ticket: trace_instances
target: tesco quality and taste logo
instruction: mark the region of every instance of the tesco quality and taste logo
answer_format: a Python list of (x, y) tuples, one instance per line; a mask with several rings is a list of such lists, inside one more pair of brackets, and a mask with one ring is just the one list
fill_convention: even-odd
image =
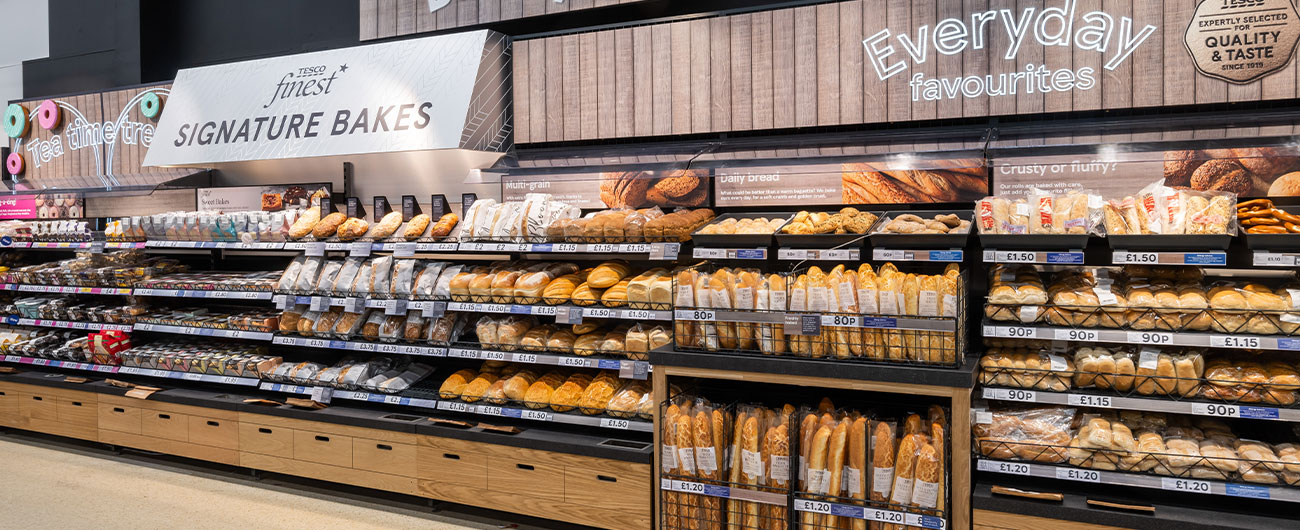
[[(994, 60), (999, 52), (1004, 60), (1015, 60), (1021, 48), (1031, 40), (1045, 47), (1072, 47), (1103, 54), (1105, 70), (1114, 70), (1130, 57), (1158, 28), (1150, 23), (1137, 28), (1134, 20), (1126, 16), (1116, 17), (1101, 10), (1077, 14), (1077, 0), (1065, 0), (1060, 4), (1050, 7), (1026, 7), (1018, 14), (1012, 9), (989, 10), (970, 13), (969, 20), (948, 18), (935, 23), (932, 33), (928, 24), (917, 27), (914, 34), (903, 32), (896, 35), (887, 27), (863, 40), (867, 59), (882, 82), (910, 68), (908, 60), (920, 65), (934, 57), (931, 50), (943, 55), (955, 55), (968, 50), (981, 50), (988, 47), (994, 33), (1002, 33), (1000, 41), (1006, 43), (1005, 50), (993, 50), (989, 57)], [(924, 73), (914, 73), (909, 81), (912, 101), (998, 96), (1092, 89), (1097, 85), (1097, 71), (1091, 67), (1053, 69), (1043, 64), (1029, 63), (1011, 72), (937, 78), (927, 78)], [(897, 41), (898, 49), (889, 41)]]

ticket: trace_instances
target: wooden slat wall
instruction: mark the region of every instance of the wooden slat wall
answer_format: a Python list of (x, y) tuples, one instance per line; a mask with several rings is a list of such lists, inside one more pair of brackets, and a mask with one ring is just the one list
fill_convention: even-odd
[[(1044, 47), (1029, 36), (1014, 59), (1004, 59), (1009, 40), (999, 18), (986, 23), (987, 46), (949, 56), (937, 53), (932, 44), (934, 26), (943, 18), (957, 18), (970, 24), (970, 12), (1006, 9), (1020, 15), (1027, 8), (1043, 9), (1043, 0), (852, 0), (518, 42), (515, 63), (517, 90), (516, 112), (529, 114), (519, 120), (516, 143), (528, 143), (875, 123), (881, 122), (1284, 99), (1300, 96), (1300, 69), (1293, 62), (1286, 69), (1249, 85), (1233, 85), (1198, 74), (1181, 41), (1195, 5), (1194, 0), (1079, 0), (1075, 16), (1101, 9), (1114, 16), (1117, 33), (1120, 16), (1135, 18), (1134, 34), (1148, 23), (1158, 28), (1119, 68), (1109, 72), (1102, 66), (1111, 56), (1072, 47)], [(1021, 71), (1030, 63), (1061, 69), (1093, 68), (1094, 88), (1064, 92), (1018, 91), (1017, 95), (913, 101), (910, 77), (920, 72), (930, 79)], [(892, 31), (893, 60), (906, 59), (910, 69), (882, 82), (865, 56), (862, 40), (887, 27)], [(920, 25), (929, 25), (927, 62), (915, 64), (896, 38), (905, 31), (915, 41)], [(583, 100), (575, 104), (551, 91), (568, 91), (574, 71), (581, 77)], [(564, 50), (568, 38), (587, 45), (573, 46), (579, 57), (570, 59)], [(522, 0), (525, 15), (535, 0)], [(585, 101), (594, 88), (594, 102)]]
[(612, 5), (637, 2), (642, 0), (566, 0), (559, 2), (552, 0), (452, 0), (449, 5), (431, 14), (428, 9), (428, 0), (359, 0), (359, 39), (364, 41), (431, 31), (473, 26), (495, 22), (548, 14), (563, 13)]

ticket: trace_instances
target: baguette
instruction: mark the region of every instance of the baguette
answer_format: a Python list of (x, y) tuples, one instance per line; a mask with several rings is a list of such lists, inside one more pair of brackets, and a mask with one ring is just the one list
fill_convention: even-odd
[[(692, 419), (689, 413), (682, 413), (676, 420), (674, 433), (678, 456), (678, 474), (687, 477), (695, 477), (694, 446), (692, 435)], [(701, 498), (696, 494), (681, 494), (678, 509), (678, 514), (681, 519), (681, 525), (677, 528), (685, 528), (691, 530), (702, 530), (700, 512)]]
[[(845, 446), (850, 425), (850, 421), (844, 420), (839, 422), (832, 432), (828, 443), (826, 464), (829, 472), (829, 481), (826, 491), (827, 496), (831, 498), (840, 497), (843, 485), (843, 471), (845, 467)], [(840, 518), (829, 515), (823, 515), (820, 528), (839, 528)]]
[[(760, 418), (756, 415), (749, 415), (741, 429), (742, 434), (737, 450), (742, 456), (741, 482), (746, 485), (757, 486), (763, 478), (763, 472), (759, 450), (759, 442), (761, 437), (760, 426)], [(743, 514), (743, 528), (748, 529), (758, 528), (759, 522), (758, 504), (753, 502), (742, 502)]]
[(942, 467), (941, 460), (934, 446), (927, 444), (922, 444), (918, 452), (915, 461), (913, 489), (911, 496), (911, 505), (926, 509), (936, 509), (939, 505), (940, 484), (942, 480)]
[(911, 504), (918, 448), (917, 434), (905, 435), (900, 443), (895, 462), (895, 474), (892, 494), (889, 503), (906, 506)]
[[(719, 478), (718, 459), (714, 443), (713, 418), (710, 410), (698, 406), (695, 414), (693, 439), (696, 456), (696, 465), (699, 478), (715, 481)], [(720, 498), (709, 496), (700, 496), (700, 502), (701, 530), (720, 530), (722, 517)]]
[[(849, 430), (848, 453), (848, 462), (846, 482), (848, 497), (860, 501), (865, 500), (866, 490), (866, 453), (868, 446), (868, 442), (866, 438), (866, 429), (867, 421), (865, 417), (858, 417), (853, 423)], [(866, 530), (867, 522), (861, 519), (851, 519), (851, 530)], [(855, 504), (864, 504), (860, 502)]]
[[(660, 459), (662, 474), (676, 474), (678, 469), (677, 460), (677, 449), (675, 445), (676, 435), (675, 436), (676, 421), (680, 414), (680, 409), (676, 404), (672, 404), (665, 410), (662, 420), (661, 444), (662, 448)], [(670, 491), (661, 491), (662, 508), (665, 526), (669, 528), (681, 528), (678, 515), (681, 493)]]
[[(743, 427), (749, 417), (745, 411), (737, 411), (733, 426), (733, 436), (729, 458), (729, 481), (733, 484), (740, 484), (742, 469), (740, 448), (744, 446), (742, 444)], [(743, 501), (735, 499), (729, 499), (727, 503), (728, 525), (728, 530), (741, 530), (743, 506)]]
[[(824, 493), (829, 480), (829, 474), (827, 468), (827, 451), (833, 429), (823, 425), (818, 428), (809, 445), (808, 452), (808, 478), (804, 491), (814, 494), (820, 494)], [(819, 516), (812, 512), (804, 512), (801, 517), (801, 530), (816, 530)]]
[[(789, 432), (786, 423), (783, 421), (774, 428), (768, 430), (764, 441), (763, 452), (769, 460), (768, 485), (774, 488), (787, 488), (789, 484), (790, 466)], [(764, 505), (766, 516), (761, 519), (765, 523), (760, 530), (786, 530), (788, 513), (784, 506)]]
[[(887, 422), (876, 422), (872, 433), (872, 475), (870, 497), (872, 501), (881, 503), (888, 502), (892, 492), (895, 470), (895, 431), (893, 425)], [(874, 530), (878, 530), (883, 524), (879, 522), (871, 522), (870, 526)]]
[(946, 453), (945, 430), (943, 423), (933, 423), (931, 433), (932, 441), (931, 443), (935, 448), (938, 459), (938, 463), (939, 477), (938, 486), (936, 510), (942, 511), (946, 509), (945, 497), (946, 489), (946, 471), (945, 457)]

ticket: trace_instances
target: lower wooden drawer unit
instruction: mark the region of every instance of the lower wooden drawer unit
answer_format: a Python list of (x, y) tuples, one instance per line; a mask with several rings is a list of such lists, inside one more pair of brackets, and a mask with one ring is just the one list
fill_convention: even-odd
[(92, 393), (28, 385), (5, 385), (5, 400), (12, 399), (10, 409), (16, 408), (16, 414), (11, 417), (10, 426), (14, 427), (63, 436), (91, 440), (96, 440), (97, 418), (96, 409), (97, 395)]

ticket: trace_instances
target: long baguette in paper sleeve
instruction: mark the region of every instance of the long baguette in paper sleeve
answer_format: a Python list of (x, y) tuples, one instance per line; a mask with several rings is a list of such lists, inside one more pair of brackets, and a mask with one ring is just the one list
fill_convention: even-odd
[[(844, 478), (845, 490), (844, 496), (859, 501), (864, 501), (868, 490), (867, 479), (867, 454), (868, 448), (867, 429), (868, 421), (866, 417), (860, 416), (854, 418), (848, 432), (847, 452), (848, 452)], [(867, 523), (864, 519), (850, 519), (850, 530), (866, 530)]]
[[(713, 292), (711, 278), (712, 274), (702, 273), (697, 273), (694, 287), (695, 307), (705, 309), (711, 308), (713, 301)], [(699, 321), (698, 326), (699, 337), (697, 340), (698, 346), (710, 351), (718, 351), (720, 342), (719, 337), (719, 329), (715, 322), (709, 321)]]
[[(769, 428), (765, 436), (762, 451), (768, 464), (766, 476), (766, 485), (776, 489), (783, 489), (789, 487), (790, 455), (790, 448), (789, 429), (787, 425), (787, 420), (779, 418), (773, 428)], [(760, 530), (786, 530), (788, 514), (784, 506), (766, 505), (760, 507), (763, 525)]]
[[(694, 459), (695, 459), (692, 412), (684, 411), (677, 419), (677, 426), (675, 430), (676, 443), (678, 454), (678, 474), (687, 477), (697, 477), (697, 470)], [(701, 523), (701, 496), (696, 494), (682, 494), (678, 510), (683, 522), (683, 527), (692, 530), (703, 530)]]
[[(667, 406), (662, 419), (661, 448), (661, 473), (666, 474), (678, 474), (680, 470), (677, 451), (676, 439), (677, 420), (682, 412), (676, 403)], [(669, 528), (681, 528), (679, 517), (682, 493), (665, 490), (662, 494), (665, 526)]]
[[(694, 288), (696, 271), (691, 268), (684, 268), (676, 272), (674, 281), (675, 289), (673, 305), (679, 308), (695, 307), (695, 299)], [(689, 347), (694, 347), (698, 344), (699, 330), (699, 324), (693, 321), (685, 320), (674, 320), (674, 334), (677, 344)]]
[[(844, 473), (846, 462), (846, 446), (851, 420), (844, 419), (839, 421), (833, 430), (827, 446), (827, 468), (830, 474), (825, 494), (832, 498), (841, 496), (844, 483)], [(831, 528), (838, 528), (841, 523), (838, 517), (827, 515), (821, 515), (822, 527)]]
[[(693, 437), (697, 474), (701, 480), (714, 481), (719, 480), (719, 460), (714, 439), (714, 429), (713, 408), (706, 402), (700, 400), (694, 410)], [(720, 530), (723, 516), (721, 499), (711, 496), (700, 496), (701, 530)]]
[[(790, 286), (788, 301), (789, 310), (793, 312), (803, 312), (808, 310), (807, 302), (809, 289), (809, 274), (799, 274)], [(796, 334), (787, 336), (790, 352), (798, 356), (808, 356), (812, 353), (809, 337)]]
[[(765, 276), (756, 292), (755, 299), (755, 310), (764, 311), (782, 312), (786, 310), (785, 277), (774, 273)], [(781, 325), (775, 324), (759, 324), (757, 330), (758, 335), (756, 338), (760, 351), (765, 354), (782, 354), (786, 352), (786, 345), (784, 333)]]
[[(759, 446), (763, 433), (762, 429), (764, 425), (759, 414), (751, 414), (746, 417), (744, 425), (737, 428), (742, 429), (740, 442), (735, 450), (741, 454), (741, 483), (748, 486), (756, 486), (762, 482), (764, 473)], [(759, 515), (758, 504), (753, 502), (743, 502), (743, 524), (742, 528), (749, 529), (757, 528), (759, 524)]]
[[(833, 429), (824, 425), (819, 425), (811, 440), (806, 458), (808, 462), (807, 477), (805, 491), (814, 494), (824, 494), (829, 484), (830, 475), (827, 465), (828, 450)], [(801, 516), (801, 529), (810, 530), (816, 529), (819, 521), (819, 515), (812, 512), (803, 512)]]
[[(727, 454), (728, 468), (728, 482), (735, 484), (740, 484), (742, 479), (743, 464), (740, 449), (743, 445), (744, 426), (750, 417), (747, 408), (738, 408), (732, 424), (732, 440)], [(737, 499), (728, 499), (727, 504), (728, 524), (728, 530), (742, 530), (744, 506), (745, 502)]]
[[(829, 311), (829, 304), (826, 273), (816, 266), (812, 266), (808, 271), (807, 303), (807, 311), (815, 313), (824, 313)], [(824, 331), (820, 334), (815, 336), (807, 336), (809, 349), (808, 356), (815, 358), (826, 357), (827, 337), (828, 332)]]
[[(832, 314), (845, 313), (851, 313), (856, 304), (854, 297), (855, 286), (852, 280), (848, 280), (846, 285), (844, 265), (838, 265), (827, 275), (825, 291), (828, 306), (827, 311)], [(829, 354), (837, 358), (847, 358), (852, 355), (850, 335), (857, 330), (851, 327), (827, 327), (823, 335), (827, 337), (828, 343), (827, 349)], [(857, 275), (849, 270), (849, 274)], [(849, 298), (843, 298), (846, 293)]]
[[(877, 279), (877, 292), (879, 299), (878, 303), (881, 315), (898, 315), (902, 314), (899, 302), (902, 276), (889, 263), (882, 267)], [(901, 330), (883, 330), (881, 346), (885, 351), (885, 357), (890, 360), (902, 360), (906, 358), (906, 349)]]
[[(731, 298), (732, 306), (739, 310), (755, 310), (756, 294), (761, 284), (763, 277), (760, 271), (753, 269), (736, 269), (734, 276), (734, 281)], [(757, 324), (751, 323), (736, 323), (737, 339), (737, 348), (743, 351), (751, 351), (756, 350)]]

